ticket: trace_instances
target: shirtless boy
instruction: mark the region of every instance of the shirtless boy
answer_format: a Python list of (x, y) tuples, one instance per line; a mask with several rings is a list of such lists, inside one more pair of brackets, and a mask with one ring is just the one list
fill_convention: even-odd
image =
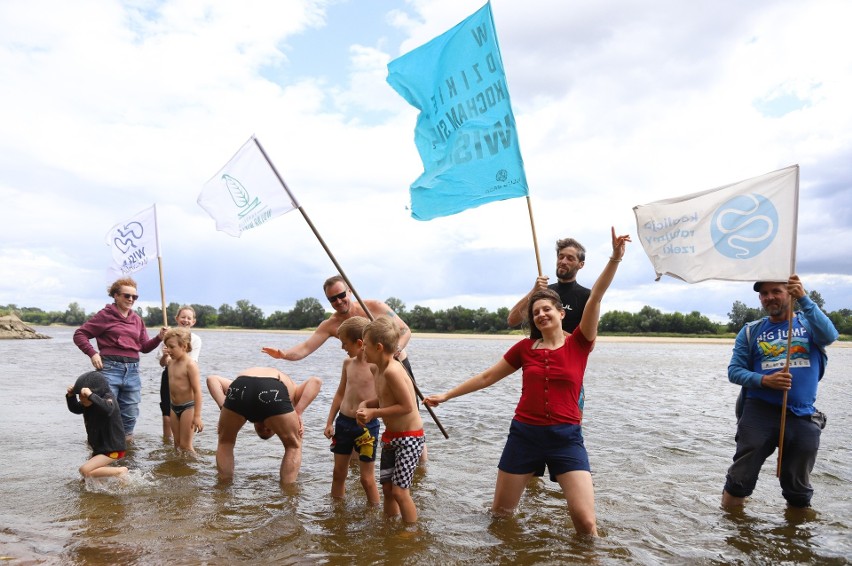
[(356, 421), (363, 426), (378, 416), (384, 421), (385, 430), (382, 436), (382, 449), (380, 465), (380, 476), (384, 497), (384, 513), (389, 517), (400, 515), (405, 523), (414, 524), (417, 520), (417, 510), (410, 493), (414, 473), (425, 444), (425, 438), (421, 419), (417, 407), (414, 387), (404, 368), (393, 356), (399, 340), (399, 330), (388, 317), (381, 316), (364, 329), (363, 344), (366, 360), (377, 367), (375, 375), (376, 398), (362, 402), (356, 414)]
[(195, 433), (204, 430), (201, 416), (203, 400), (200, 383), (200, 373), (197, 365), (190, 355), (192, 348), (190, 331), (183, 326), (168, 330), (165, 335), (163, 351), (171, 360), (168, 366), (168, 376), (171, 411), (169, 420), (176, 449), (194, 452), (193, 441)]
[(338, 329), (338, 337), (349, 358), (344, 361), (339, 385), (332, 401), (324, 433), (326, 437), (332, 440), (331, 451), (335, 454), (332, 486), (331, 491), (332, 497), (343, 498), (345, 494), (345, 483), (353, 450), (359, 455), (360, 480), (370, 506), (379, 505), (380, 499), (375, 477), (375, 450), (378, 442), (379, 422), (375, 417), (364, 426), (358, 424), (355, 415), (360, 403), (376, 397), (374, 374), (376, 367), (365, 360), (362, 337), (364, 328), (369, 324), (369, 319), (357, 316), (345, 320)]

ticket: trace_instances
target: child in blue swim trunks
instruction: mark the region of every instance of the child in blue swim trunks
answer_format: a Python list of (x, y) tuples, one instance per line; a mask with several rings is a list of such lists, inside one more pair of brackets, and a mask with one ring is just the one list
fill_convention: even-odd
[(364, 328), (370, 323), (367, 318), (357, 316), (345, 320), (338, 329), (338, 336), (349, 358), (344, 361), (339, 385), (332, 401), (324, 433), (332, 441), (330, 449), (335, 455), (331, 495), (336, 498), (344, 498), (350, 459), (354, 452), (358, 454), (360, 470), (360, 480), (370, 506), (375, 506), (381, 503), (375, 477), (375, 464), (379, 427), (378, 419), (374, 418), (363, 426), (357, 423), (355, 416), (360, 402), (376, 397), (374, 374), (376, 366), (367, 362), (364, 356), (362, 336)]

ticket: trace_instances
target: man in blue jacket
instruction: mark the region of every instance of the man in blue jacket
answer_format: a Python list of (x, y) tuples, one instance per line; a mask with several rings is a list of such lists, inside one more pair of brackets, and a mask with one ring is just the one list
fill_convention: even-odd
[[(824, 372), (826, 363), (825, 348), (837, 339), (838, 333), (831, 321), (807, 295), (797, 275), (792, 275), (787, 282), (755, 282), (754, 287), (768, 316), (746, 325), (738, 334), (728, 369), (729, 381), (743, 386), (742, 406), (738, 410), (735, 460), (728, 470), (721, 505), (727, 509), (741, 507), (754, 490), (762, 464), (777, 448), (780, 432), (783, 394), (787, 391), (787, 407), (780, 480), (783, 496), (791, 507), (809, 507), (813, 492), (810, 479), (819, 445), (821, 430), (825, 425), (825, 416), (814, 408), (818, 384)], [(785, 371), (789, 330), (788, 313), (793, 298), (800, 309), (793, 318), (792, 338), (789, 342), (789, 370)]]

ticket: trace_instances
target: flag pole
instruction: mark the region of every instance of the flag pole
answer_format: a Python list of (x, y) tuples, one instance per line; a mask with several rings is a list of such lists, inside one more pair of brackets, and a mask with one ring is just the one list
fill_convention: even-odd
[(164, 290), (164, 281), (163, 270), (162, 257), (158, 256), (159, 279), (160, 285), (161, 303), (162, 307), (163, 321), (163, 326), (168, 326), (168, 321), (166, 309), (166, 302)]
[(159, 278), (161, 301), (163, 320), (163, 326), (168, 326), (168, 321), (166, 307), (166, 303), (164, 287), (164, 279), (162, 257), (159, 241), (158, 221), (157, 217), (156, 204), (153, 205), (154, 213), (155, 240), (157, 249), (157, 258), (158, 262)]
[(535, 226), (530, 197), (528, 194), (526, 198), (527, 202), (529, 215), (535, 253), (538, 272), (539, 278), (543, 275), (541, 263), (540, 255)]
[[(253, 138), (259, 150), (295, 206), (300, 212), (313, 233), (331, 260), (337, 271), (341, 276), (370, 320), (375, 320), (374, 317), (352, 285), (350, 281), (305, 211), (295, 198), (289, 189), (286, 183), (277, 170), (257, 138)], [(450, 438), (430, 406), (423, 403), (435, 423), (446, 438)], [(415, 393), (422, 402), (425, 398), (419, 389), (411, 373), (409, 373), (407, 368), (403, 365), (414, 387)]]
[[(788, 398), (788, 390), (785, 389), (783, 393), (781, 410), (780, 427), (778, 443), (778, 454), (776, 472), (776, 477), (780, 478), (782, 461), (783, 445), (785, 432), (787, 400)], [(793, 317), (794, 299), (790, 295), (788, 309), (788, 335), (787, 340), (785, 365), (783, 369), (785, 373), (789, 372), (790, 362), (790, 353), (793, 331)]]
[[(798, 205), (800, 173), (799, 167), (797, 163), (795, 178), (795, 200), (796, 206), (794, 210), (792, 242), (790, 269), (791, 274), (795, 274), (797, 241), (798, 209)], [(782, 404), (778, 446), (778, 453), (776, 473), (776, 477), (780, 478), (782, 461), (783, 448), (786, 420), (786, 410), (788, 395), (788, 390), (784, 390), (782, 398)], [(789, 372), (791, 353), (790, 351), (792, 342), (794, 308), (795, 302), (794, 298), (790, 295), (788, 309), (788, 334), (784, 372)]]

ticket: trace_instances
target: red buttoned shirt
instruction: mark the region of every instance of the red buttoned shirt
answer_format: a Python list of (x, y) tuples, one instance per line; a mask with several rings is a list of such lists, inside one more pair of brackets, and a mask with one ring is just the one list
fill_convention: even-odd
[(581, 401), (583, 393), (583, 379), (588, 357), (594, 345), (586, 339), (578, 327), (565, 341), (562, 347), (554, 350), (532, 348), (536, 341), (528, 338), (517, 343), (504, 355), (504, 359), (514, 368), (523, 368), (521, 398), (516, 408), (515, 419), (523, 423), (533, 425), (580, 424), (582, 417)]

